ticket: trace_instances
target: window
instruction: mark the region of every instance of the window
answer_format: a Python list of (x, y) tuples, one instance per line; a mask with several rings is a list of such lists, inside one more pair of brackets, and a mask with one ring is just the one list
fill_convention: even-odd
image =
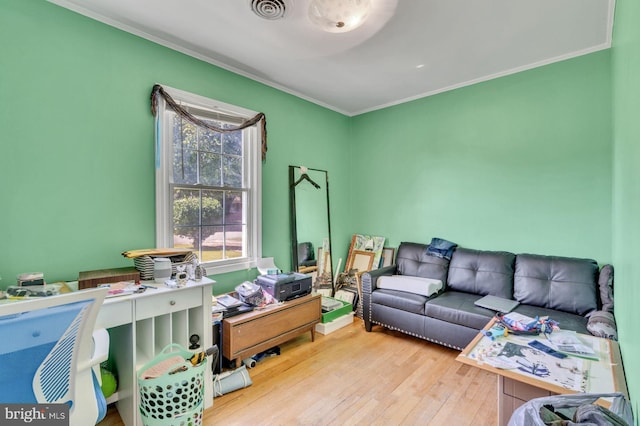
[[(156, 230), (158, 247), (182, 247), (192, 249), (207, 269), (207, 274), (216, 274), (255, 267), (256, 261), (261, 255), (261, 185), (260, 130), (258, 125), (228, 133), (217, 132), (192, 124), (184, 119), (167, 106), (164, 100), (159, 100), (156, 128)], [(165, 91), (177, 102), (200, 120), (224, 128), (237, 125), (257, 113), (164, 86)]]

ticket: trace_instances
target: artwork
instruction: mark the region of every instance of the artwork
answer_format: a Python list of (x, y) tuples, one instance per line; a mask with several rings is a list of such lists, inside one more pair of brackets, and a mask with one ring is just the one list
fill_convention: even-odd
[(376, 269), (380, 263), (384, 246), (385, 237), (370, 236), (357, 234), (353, 234), (345, 267), (345, 272), (348, 272), (350, 267), (353, 263), (353, 259), (354, 251), (370, 252), (374, 254), (373, 263), (372, 267), (366, 270)]
[(322, 247), (317, 247), (317, 255), (316, 259), (317, 263), (317, 272), (314, 287), (315, 290), (324, 289), (328, 289), (331, 294), (333, 285), (332, 279), (331, 262), (330, 252), (328, 248), (328, 239), (325, 238)]
[(317, 255), (318, 271), (320, 274), (331, 273), (331, 261), (330, 254), (329, 250), (325, 249), (322, 247), (317, 247)]
[(364, 272), (377, 269), (381, 262), (385, 239), (384, 237), (353, 234), (345, 267), (345, 272), (341, 274), (341, 278), (349, 283), (346, 287), (356, 291), (359, 300), (355, 302), (354, 308), (358, 317), (362, 318), (363, 314), (361, 303), (358, 302), (362, 297), (361, 292), (360, 275)]
[(379, 267), (384, 267), (393, 265), (394, 261), (395, 252), (395, 248), (384, 247), (382, 252), (382, 256), (380, 264), (381, 266)]
[(355, 269), (352, 269), (348, 272), (343, 272), (338, 274), (334, 288), (334, 293), (344, 288), (353, 290), (354, 291), (358, 291), (358, 278)]
[(349, 271), (353, 269), (360, 273), (372, 270), (374, 265), (375, 253), (366, 251), (358, 250), (354, 250), (347, 264), (346, 270)]
[(328, 297), (332, 297), (333, 292), (331, 287), (323, 287), (321, 288), (316, 289), (316, 292), (322, 296)]
[(356, 305), (358, 298), (358, 294), (357, 292), (350, 289), (343, 289), (336, 291), (336, 292), (334, 297), (339, 300), (352, 304), (354, 306)]

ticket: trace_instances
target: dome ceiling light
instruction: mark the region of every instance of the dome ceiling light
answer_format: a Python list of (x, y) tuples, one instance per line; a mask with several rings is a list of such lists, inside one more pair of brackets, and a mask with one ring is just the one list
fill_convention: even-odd
[(370, 10), (371, 5), (370, 0), (311, 0), (308, 13), (311, 22), (318, 26), (325, 31), (333, 33), (341, 33), (351, 31), (359, 27), (365, 20)]

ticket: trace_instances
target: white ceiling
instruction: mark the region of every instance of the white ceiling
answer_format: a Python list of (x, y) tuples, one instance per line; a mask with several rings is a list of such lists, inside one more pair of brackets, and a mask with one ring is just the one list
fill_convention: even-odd
[(314, 26), (307, 17), (309, 0), (286, 0), (287, 14), (283, 19), (270, 21), (256, 16), (251, 10), (249, 0), (48, 0), (54, 3), (90, 17), (350, 116), (415, 99), (610, 47), (613, 23), (614, 0), (372, 0), (373, 10), (368, 19), (360, 28), (348, 33), (326, 33)]

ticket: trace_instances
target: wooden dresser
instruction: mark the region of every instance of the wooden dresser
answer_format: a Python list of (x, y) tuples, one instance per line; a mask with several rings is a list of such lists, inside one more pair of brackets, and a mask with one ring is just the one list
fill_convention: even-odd
[(243, 359), (259, 353), (307, 332), (311, 332), (311, 341), (315, 339), (315, 325), (321, 321), (321, 296), (317, 294), (312, 294), (261, 310), (258, 310), (224, 319), (222, 325), (223, 355), (230, 360), (234, 360), (239, 367)]

